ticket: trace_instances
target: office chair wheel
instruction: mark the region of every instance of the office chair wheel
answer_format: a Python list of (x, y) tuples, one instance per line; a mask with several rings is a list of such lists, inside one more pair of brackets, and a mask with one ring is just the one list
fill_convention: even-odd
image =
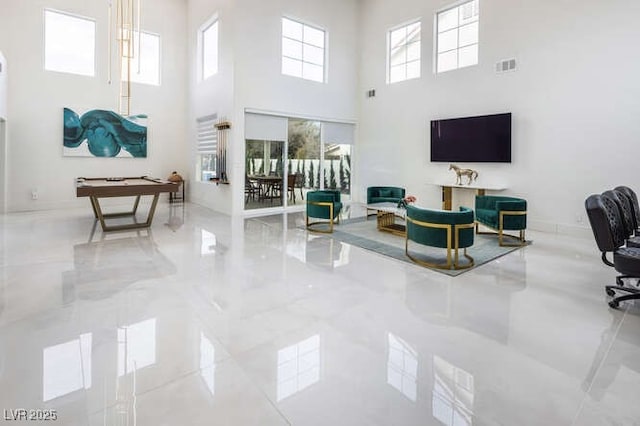
[(615, 292), (611, 289), (607, 288), (606, 290), (606, 294), (611, 297), (615, 296)]
[(620, 286), (624, 286), (624, 281), (623, 283), (622, 277), (618, 276), (617, 278), (616, 276), (616, 284)]
[(615, 300), (613, 300), (609, 302), (609, 306), (612, 308), (617, 309), (619, 306), (619, 302)]

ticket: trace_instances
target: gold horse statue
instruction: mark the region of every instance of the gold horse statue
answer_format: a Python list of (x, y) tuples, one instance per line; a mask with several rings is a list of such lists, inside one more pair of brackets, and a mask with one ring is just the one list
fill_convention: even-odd
[(462, 185), (462, 176), (466, 176), (468, 180), (466, 185), (470, 185), (473, 181), (477, 180), (478, 172), (474, 170), (470, 169), (464, 169), (457, 166), (451, 163), (449, 170), (454, 170), (457, 176), (456, 181), (456, 185)]

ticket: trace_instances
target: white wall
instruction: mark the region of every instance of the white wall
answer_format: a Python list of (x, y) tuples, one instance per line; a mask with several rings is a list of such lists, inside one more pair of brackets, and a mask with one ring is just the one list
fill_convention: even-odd
[(2, 52), (0, 50), (0, 215), (6, 211), (6, 194), (7, 182), (6, 173), (7, 161), (6, 138), (7, 102), (7, 85), (8, 79), (7, 62)]
[[(509, 164), (463, 164), (480, 171), (480, 182), (505, 182), (510, 188), (504, 192), (523, 196), (529, 200), (529, 227), (555, 232), (584, 234), (588, 225), (582, 204), (587, 196), (623, 183), (639, 190), (635, 161), (640, 131), (640, 85), (636, 82), (640, 71), (640, 57), (636, 54), (640, 28), (636, 22), (640, 14), (640, 2), (633, 0), (606, 2), (598, 0), (480, 0), (480, 56), (479, 65), (438, 75), (433, 74), (433, 18), (435, 11), (451, 3), (443, 0), (370, 0), (362, 3), (360, 94), (374, 87), (378, 96), (367, 100), (360, 96), (360, 129), (356, 167), (360, 177), (360, 198), (368, 185), (389, 184), (404, 186), (419, 199), (418, 204), (440, 208), (440, 190), (425, 183), (436, 178), (454, 181), (453, 173), (447, 171), (448, 164), (430, 163), (428, 122), (432, 119), (484, 114), (509, 111), (513, 113), (513, 162)], [(414, 18), (422, 18), (422, 78), (391, 85), (385, 85), (386, 30)], [(518, 71), (500, 74), (494, 72), (495, 62), (514, 57), (518, 60)]]
[[(87, 2), (80, 0), (40, 0), (35, 1), (3, 1), (0, 25), (3, 29), (0, 50), (4, 51), (12, 70), (11, 83), (9, 87), (8, 114), (11, 118), (8, 141), (9, 175), (8, 211), (36, 210), (89, 204), (83, 199), (76, 199), (74, 178), (78, 176), (113, 176), (150, 174), (166, 178), (172, 170), (187, 170), (188, 160), (185, 115), (187, 105), (186, 56), (186, 6), (183, 0), (155, 0), (152, 5), (143, 3), (142, 30), (161, 34), (161, 87), (132, 84), (132, 114), (148, 113), (148, 155), (146, 159), (122, 158), (74, 158), (62, 156), (62, 111), (65, 106), (80, 111), (98, 108), (118, 111), (118, 84), (107, 85), (107, 33), (108, 11), (106, 2)], [(94, 18), (96, 22), (96, 74), (95, 78), (43, 71), (43, 10), (46, 7)], [(39, 200), (31, 200), (31, 190), (38, 190)], [(115, 46), (113, 64), (117, 64)], [(118, 74), (114, 65), (114, 76)]]
[[(284, 0), (269, 2), (258, 0), (240, 0), (238, 6), (236, 32), (237, 36), (235, 48), (237, 52), (236, 71), (236, 99), (241, 106), (274, 111), (290, 112), (328, 118), (356, 119), (357, 111), (357, 57), (358, 7), (356, 1), (330, 0), (319, 2), (302, 2), (294, 0)], [(328, 74), (326, 83), (319, 83), (281, 74), (282, 51), (281, 46), (281, 18), (284, 16), (325, 29), (327, 34)]]
[(7, 62), (5, 57), (0, 50), (0, 120), (6, 120), (7, 116), (7, 81), (8, 83), (7, 74)]
[[(195, 69), (191, 70), (193, 120), (196, 116), (216, 112), (232, 121), (227, 164), (231, 185), (227, 186), (204, 183), (192, 185), (191, 200), (225, 213), (240, 214), (244, 208), (244, 111), (251, 109), (322, 118), (353, 120), (357, 117), (357, 86), (358, 58), (357, 51), (358, 9), (356, 0), (329, 0), (322, 2), (301, 2), (293, 0), (265, 1), (259, 0), (219, 1), (189, 0), (189, 24), (190, 64), (195, 64), (196, 30), (213, 13), (219, 14), (221, 59), (219, 75), (198, 83)], [(325, 29), (328, 34), (328, 81), (324, 84), (281, 75), (281, 19), (284, 15)]]

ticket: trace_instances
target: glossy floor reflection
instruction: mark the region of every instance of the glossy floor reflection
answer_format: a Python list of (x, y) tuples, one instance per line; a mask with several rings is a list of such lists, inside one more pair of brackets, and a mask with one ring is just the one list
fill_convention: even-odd
[[(640, 405), (636, 403), (640, 377), (640, 307), (628, 303), (618, 312), (607, 307), (603, 284), (613, 281), (614, 271), (601, 263), (593, 240), (528, 232), (534, 244), (455, 278), (305, 232), (301, 213), (251, 218), (231, 218), (195, 205), (160, 205), (151, 230), (102, 234), (86, 209), (0, 215), (0, 398), (3, 423), (18, 409), (53, 409), (63, 425), (542, 425), (640, 425)], [(349, 214), (361, 214), (354, 206)]]

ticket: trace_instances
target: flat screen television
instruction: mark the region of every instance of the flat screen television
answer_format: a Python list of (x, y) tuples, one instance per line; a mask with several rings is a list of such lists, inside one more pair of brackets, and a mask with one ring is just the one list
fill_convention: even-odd
[(497, 114), (459, 118), (455, 118), (431, 121), (431, 162), (488, 162), (511, 163), (511, 113)]

